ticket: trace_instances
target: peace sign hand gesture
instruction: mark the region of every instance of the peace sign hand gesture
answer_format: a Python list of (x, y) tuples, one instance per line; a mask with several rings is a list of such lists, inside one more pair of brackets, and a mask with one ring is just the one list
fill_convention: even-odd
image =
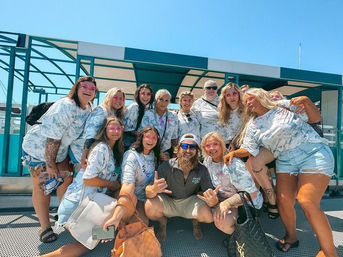
[(219, 190), (221, 187), (221, 185), (219, 185), (213, 190), (210, 188), (206, 190), (203, 194), (203, 197), (202, 195), (198, 195), (199, 198), (206, 202), (206, 203), (209, 207), (213, 207), (214, 206), (218, 203), (218, 199), (217, 195)]

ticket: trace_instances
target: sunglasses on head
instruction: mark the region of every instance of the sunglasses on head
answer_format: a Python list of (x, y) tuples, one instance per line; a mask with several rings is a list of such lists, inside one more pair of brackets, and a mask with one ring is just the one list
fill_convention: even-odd
[(181, 148), (185, 150), (189, 148), (191, 150), (195, 150), (197, 148), (197, 144), (192, 144), (182, 143), (180, 146)]
[(208, 86), (210, 87), (205, 87), (206, 90), (217, 90), (217, 86)]

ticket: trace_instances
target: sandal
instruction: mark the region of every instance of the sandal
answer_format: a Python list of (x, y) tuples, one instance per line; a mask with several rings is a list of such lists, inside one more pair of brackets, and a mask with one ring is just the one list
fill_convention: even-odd
[(263, 212), (268, 212), (268, 202), (263, 202), (262, 208)]
[[(277, 204), (273, 204), (267, 203), (268, 218), (269, 217), (271, 219), (277, 219), (279, 216), (278, 208)], [(276, 210), (277, 212), (274, 211)]]
[(51, 227), (48, 228), (42, 232), (40, 233), (39, 237), (41, 242), (45, 243), (49, 243), (53, 242), (57, 240), (57, 236), (53, 231)]
[[(284, 252), (288, 252), (291, 248), (297, 248), (299, 245), (299, 240), (298, 240), (294, 242), (293, 243), (282, 240), (285, 242), (281, 242), (281, 240), (279, 240), (276, 244), (276, 248), (280, 251)], [(284, 249), (287, 245), (288, 247), (285, 251)]]

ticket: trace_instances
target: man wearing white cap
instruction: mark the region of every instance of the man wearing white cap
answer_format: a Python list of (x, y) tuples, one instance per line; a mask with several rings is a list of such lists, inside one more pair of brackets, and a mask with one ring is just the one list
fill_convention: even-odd
[[(179, 141), (177, 157), (169, 160), (161, 164), (155, 174), (154, 183), (146, 187), (146, 195), (148, 199), (145, 204), (145, 208), (146, 214), (149, 219), (159, 221), (160, 227), (157, 232), (157, 236), (161, 241), (165, 241), (166, 235), (166, 230), (167, 218), (177, 216), (193, 220), (193, 234), (196, 239), (202, 238), (202, 232), (198, 222), (212, 223), (213, 219), (210, 207), (214, 206), (219, 202), (215, 192), (217, 189), (213, 190), (213, 186), (207, 168), (199, 162), (198, 158), (200, 147), (199, 139), (194, 134), (184, 134)], [(203, 191), (203, 200), (196, 195)]]

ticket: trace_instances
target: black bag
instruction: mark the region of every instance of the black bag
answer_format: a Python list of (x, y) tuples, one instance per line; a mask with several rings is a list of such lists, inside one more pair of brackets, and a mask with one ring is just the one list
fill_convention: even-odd
[(243, 215), (240, 215), (235, 226), (235, 230), (233, 234), (228, 236), (228, 238), (224, 240), (224, 243), (227, 248), (228, 256), (231, 257), (276, 257), (270, 246), (259, 222), (257, 212), (255, 207), (251, 208), (248, 204), (244, 196), (246, 196), (253, 205), (252, 200), (250, 196), (247, 192), (240, 191), (239, 194), (243, 202), (243, 206), (238, 207), (242, 209)]
[(45, 102), (33, 107), (33, 108), (29, 115), (27, 116), (25, 120), (28, 124), (32, 126), (36, 124), (42, 124), (39, 122), (38, 121), (45, 112), (51, 107), (54, 102)]
[(310, 126), (318, 133), (320, 137), (324, 137), (323, 130), (320, 126), (319, 124), (321, 123), (309, 123)]

